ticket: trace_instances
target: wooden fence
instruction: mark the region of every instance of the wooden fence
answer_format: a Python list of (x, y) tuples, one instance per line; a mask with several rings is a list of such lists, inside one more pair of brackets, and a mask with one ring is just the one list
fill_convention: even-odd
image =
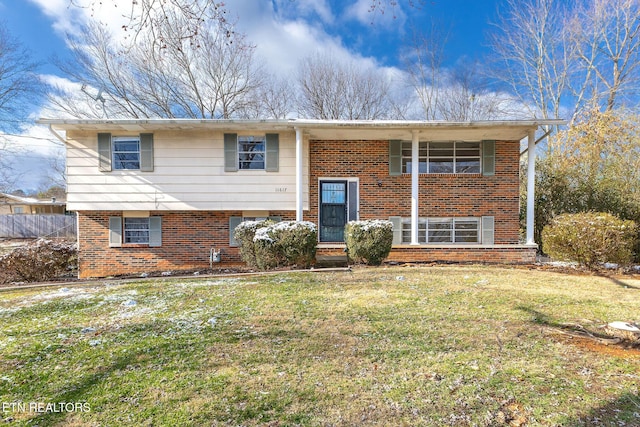
[(77, 234), (77, 224), (75, 216), (56, 214), (37, 214), (33, 215), (25, 214), (17, 214), (13, 215), (0, 215), (0, 238), (36, 238), (40, 237), (53, 238), (58, 237), (71, 238), (75, 238)]

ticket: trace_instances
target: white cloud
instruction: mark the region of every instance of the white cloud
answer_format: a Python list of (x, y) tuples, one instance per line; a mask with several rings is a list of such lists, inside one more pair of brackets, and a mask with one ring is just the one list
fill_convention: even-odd
[(395, 27), (402, 26), (407, 18), (399, 3), (389, 2), (384, 2), (378, 3), (371, 0), (357, 0), (355, 4), (348, 8), (346, 14), (346, 18), (354, 19), (364, 25), (374, 25), (386, 27)]
[(10, 151), (3, 153), (3, 161), (12, 167), (12, 173), (21, 176), (16, 185), (16, 189), (21, 189), (29, 192), (48, 185), (46, 176), (50, 173), (53, 175), (51, 164), (52, 159), (61, 157), (63, 152), (63, 143), (54, 138), (46, 127), (34, 124), (24, 128), (19, 135), (0, 134), (0, 143), (5, 142)]
[[(326, 1), (300, 0), (293, 2), (289, 0), (277, 0), (274, 8), (273, 2), (259, 2), (257, 6), (253, 0), (239, 0), (227, 4), (230, 15), (238, 17), (237, 26), (239, 31), (246, 34), (250, 42), (256, 45), (257, 54), (265, 61), (269, 70), (280, 75), (287, 75), (293, 72), (302, 58), (318, 53), (329, 53), (336, 59), (352, 59), (358, 61), (365, 61), (367, 66), (376, 65), (375, 58), (365, 58), (345, 47), (340, 35), (333, 34), (328, 30), (335, 19)], [(317, 16), (323, 17), (322, 21), (317, 21)]]
[(297, 0), (293, 2), (290, 0), (279, 0), (280, 8), (293, 8), (293, 12), (298, 16), (314, 20), (318, 17), (326, 24), (330, 24), (334, 22), (335, 18), (330, 6), (325, 0)]

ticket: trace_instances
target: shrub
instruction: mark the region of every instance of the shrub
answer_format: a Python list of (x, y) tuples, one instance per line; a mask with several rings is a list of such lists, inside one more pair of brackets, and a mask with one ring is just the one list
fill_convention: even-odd
[(275, 222), (271, 220), (264, 220), (262, 221), (244, 221), (237, 226), (234, 231), (234, 237), (239, 245), (239, 250), (241, 258), (246, 264), (252, 268), (258, 268), (258, 264), (256, 258), (254, 239), (256, 232), (259, 228), (265, 227)]
[(317, 243), (317, 230), (316, 225), (310, 222), (284, 221), (267, 225), (257, 229), (254, 238), (255, 257), (258, 268), (263, 270), (281, 266), (290, 266), (307, 267), (311, 265), (315, 259)]
[(359, 262), (363, 261), (371, 265), (380, 265), (390, 252), (393, 240), (393, 226), (391, 222), (386, 220), (366, 220), (364, 221), (350, 221), (345, 227), (345, 239), (349, 256), (353, 259)]
[(240, 246), (240, 254), (243, 261), (253, 268), (262, 270), (282, 266), (293, 266), (308, 267), (315, 259), (317, 240), (317, 230), (315, 224), (303, 221), (299, 222), (292, 221), (274, 222), (269, 220), (263, 221), (246, 221), (240, 224), (235, 230), (234, 235)]
[(38, 240), (30, 244), (16, 248), (12, 252), (0, 257), (0, 283), (25, 282), (30, 282), (52, 280), (67, 275), (77, 268), (77, 249), (74, 243), (42, 239)]
[(608, 213), (590, 212), (589, 213), (569, 214), (560, 215), (553, 219), (551, 223), (543, 229), (542, 235), (544, 252), (556, 259), (576, 262), (592, 270), (602, 263), (609, 262), (624, 265), (630, 263), (633, 258), (633, 250), (637, 237), (637, 225), (632, 221), (622, 220)]

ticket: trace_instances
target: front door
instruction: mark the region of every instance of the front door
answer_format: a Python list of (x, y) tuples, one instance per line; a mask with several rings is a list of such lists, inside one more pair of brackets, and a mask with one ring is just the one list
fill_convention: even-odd
[(358, 220), (358, 178), (352, 178), (347, 180), (341, 180), (333, 179), (321, 180), (319, 184), (320, 194), (319, 206), (320, 242), (344, 242), (344, 228), (348, 221)]
[(344, 242), (344, 228), (347, 222), (347, 208), (348, 204), (347, 195), (347, 181), (320, 181), (320, 242)]

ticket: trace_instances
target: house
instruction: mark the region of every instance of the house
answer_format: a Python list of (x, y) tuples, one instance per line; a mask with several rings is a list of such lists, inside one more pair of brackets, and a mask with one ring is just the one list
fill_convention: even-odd
[(0, 215), (15, 214), (65, 214), (66, 210), (66, 202), (63, 200), (58, 200), (55, 198), (45, 199), (17, 196), (0, 192)]
[[(530, 161), (535, 159), (535, 133), (540, 127), (562, 124), (560, 120), (455, 122), (393, 121), (246, 120), (145, 119), (129, 120), (38, 120), (67, 143), (68, 210), (78, 212), (79, 276), (84, 278), (155, 271), (208, 268), (212, 249), (222, 250), (222, 262), (240, 262), (238, 248), (233, 238), (233, 228), (243, 220), (273, 217), (284, 220), (304, 220), (316, 223), (319, 231), (318, 254), (343, 253), (343, 229), (346, 222), (358, 219), (390, 219), (394, 225), (394, 243), (389, 261), (480, 261), (506, 263), (529, 263), (535, 260), (536, 246), (533, 239), (533, 179), (529, 180), (526, 240), (521, 240), (519, 218), (520, 140), (527, 138)], [(535, 160), (529, 166), (529, 177), (533, 177)]]

